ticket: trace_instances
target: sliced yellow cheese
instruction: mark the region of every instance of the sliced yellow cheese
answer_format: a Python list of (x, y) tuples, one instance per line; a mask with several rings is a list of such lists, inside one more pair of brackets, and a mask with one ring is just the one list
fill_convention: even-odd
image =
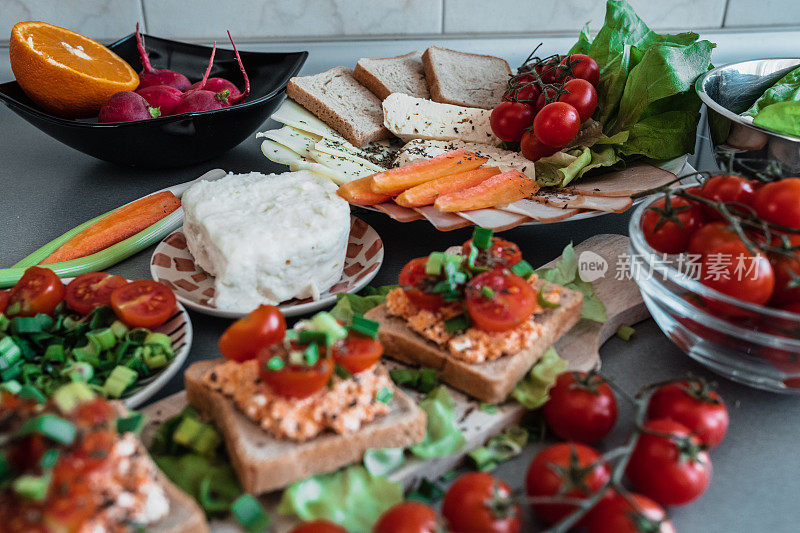
[(315, 144), (314, 149), (322, 153), (332, 156), (346, 159), (366, 168), (372, 169), (372, 173), (380, 172), (386, 169), (370, 161), (358, 153), (366, 155), (363, 151), (346, 142), (342, 143), (332, 139), (322, 138)]
[(285, 126), (279, 129), (258, 133), (256, 137), (270, 139), (286, 147), (304, 157), (310, 157), (309, 150), (313, 149), (318, 141), (323, 138), (314, 134), (301, 131), (289, 126)]
[(294, 171), (301, 170), (306, 170), (314, 172), (324, 176), (336, 183), (341, 184), (348, 180), (342, 173), (335, 170), (324, 165), (305, 158), (286, 147), (272, 140), (264, 140), (261, 146), (262, 153), (270, 160), (276, 163), (289, 166), (290, 170)]
[(369, 166), (353, 160), (349, 158), (328, 154), (315, 149), (310, 150), (310, 158), (336, 172), (340, 173), (344, 181), (349, 181), (370, 175), (384, 169), (375, 170), (375, 165), (365, 161)]

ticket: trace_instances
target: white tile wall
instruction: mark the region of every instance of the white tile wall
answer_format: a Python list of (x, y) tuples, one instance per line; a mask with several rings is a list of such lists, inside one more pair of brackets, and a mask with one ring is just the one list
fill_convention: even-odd
[(800, 25), (800, 0), (729, 0), (725, 21), (725, 27), (750, 26), (768, 26), (772, 25), (787, 26), (795, 26)]
[(144, 22), (142, 6), (139, 0), (0, 0), (0, 42), (6, 42), (14, 24), (20, 21), (39, 20), (71, 29), (100, 41), (110, 42), (134, 32), (136, 22)]

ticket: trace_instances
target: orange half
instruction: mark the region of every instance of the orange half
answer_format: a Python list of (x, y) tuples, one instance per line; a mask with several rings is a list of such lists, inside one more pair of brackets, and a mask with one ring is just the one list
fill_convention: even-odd
[(48, 111), (64, 117), (73, 118), (96, 116), (104, 103), (116, 92), (137, 89), (139, 82), (138, 75), (129, 64), (102, 44), (70, 30), (39, 21), (18, 22), (12, 29), (9, 52), (12, 70), (18, 83), (29, 98)]

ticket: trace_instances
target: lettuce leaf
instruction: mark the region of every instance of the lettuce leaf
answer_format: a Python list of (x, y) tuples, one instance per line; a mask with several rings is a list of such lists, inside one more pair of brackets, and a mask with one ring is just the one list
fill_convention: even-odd
[(754, 119), (754, 124), (756, 125), (782, 134), (800, 137), (800, 101), (785, 101), (772, 104), (763, 108)]
[(742, 115), (755, 117), (765, 108), (777, 102), (794, 101), (800, 101), (800, 67), (792, 70), (779, 79), (775, 84), (764, 92)]
[(499, 464), (520, 454), (522, 450), (528, 441), (529, 435), (527, 430), (519, 426), (511, 426), (499, 434), (494, 436), (483, 446), (476, 448), (469, 452), (468, 457), (476, 469), (482, 471), (490, 471), (496, 468)]
[(363, 314), (371, 309), (380, 305), (384, 302), (388, 293), (398, 285), (390, 285), (388, 286), (374, 287), (368, 286), (357, 294), (351, 293), (341, 293), (337, 294), (337, 302), (329, 313), (335, 318), (346, 323), (350, 323), (354, 314)]
[(405, 452), (403, 448), (387, 448), (379, 449), (377, 448), (367, 449), (364, 456), (363, 463), (365, 467), (371, 474), (376, 476), (389, 474), (404, 464), (405, 460)]
[(549, 399), (548, 392), (555, 382), (557, 376), (567, 368), (567, 362), (559, 357), (555, 349), (551, 347), (547, 350), (524, 378), (518, 382), (510, 396), (529, 409), (536, 409), (542, 406)]
[(552, 268), (544, 269), (538, 269), (536, 273), (538, 277), (552, 283), (558, 284), (574, 290), (580, 291), (583, 295), (583, 304), (580, 317), (600, 322), (607, 320), (607, 314), (604, 304), (594, 292), (592, 284), (581, 279), (578, 272), (578, 262), (571, 242), (563, 251), (561, 257)]
[(363, 465), (352, 465), (332, 473), (318, 475), (293, 483), (283, 492), (278, 510), (282, 514), (293, 514), (305, 521), (320, 519), (326, 519), (337, 523), (354, 533), (367, 533), (384, 511), (403, 500), (403, 489), (400, 483), (389, 481), (385, 477), (372, 475)]
[(409, 449), (415, 455), (424, 459), (447, 456), (461, 450), (466, 443), (466, 438), (458, 427), (455, 412), (455, 406), (452, 398), (446, 386), (441, 385), (432, 391), (419, 403), (419, 407), (427, 414), (427, 431), (425, 439), (420, 444), (412, 445)]

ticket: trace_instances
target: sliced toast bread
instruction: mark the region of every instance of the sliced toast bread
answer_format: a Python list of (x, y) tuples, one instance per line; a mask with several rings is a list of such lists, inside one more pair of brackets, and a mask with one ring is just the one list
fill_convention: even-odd
[(286, 89), (287, 95), (300, 104), (343, 136), (355, 146), (361, 147), (372, 141), (390, 138), (391, 134), (383, 125), (383, 112), (380, 99), (355, 79), (351, 70), (344, 67), (337, 67), (316, 75), (291, 78)]
[(380, 99), (383, 100), (392, 93), (398, 92), (425, 99), (430, 98), (420, 51), (414, 51), (404, 55), (384, 58), (360, 58), (354, 70), (354, 77)]
[(461, 52), (433, 46), (427, 49), (422, 57), (425, 74), (432, 101), (440, 102), (464, 106), (491, 109), (501, 102), (511, 71), (509, 64), (503, 59), (498, 57)]
[(426, 416), (405, 393), (395, 388), (388, 414), (377, 419), (353, 434), (341, 435), (327, 432), (309, 441), (300, 443), (275, 438), (239, 411), (231, 399), (207, 387), (202, 381), (202, 377), (215, 366), (225, 361), (220, 360), (196, 362), (185, 371), (185, 383), (188, 402), (216, 424), (223, 436), (234, 469), (245, 492), (257, 494), (281, 488), (293, 482), (317, 474), (329, 472), (361, 460), (368, 448), (382, 448), (405, 447), (422, 441), (426, 434)]
[[(438, 370), (440, 380), (451, 386), (485, 402), (494, 403), (504, 401), (519, 382), (547, 349), (579, 320), (583, 297), (580, 292), (563, 288), (559, 307), (546, 310), (535, 317), (536, 322), (542, 325), (542, 334), (531, 347), (515, 354), (504, 355), (493, 361), (481, 363), (468, 363), (455, 358), (447, 351), (408, 328), (404, 318), (388, 315), (385, 303), (367, 312), (365, 317), (380, 323), (379, 338), (383, 345), (386, 355), (405, 363)], [(536, 287), (537, 291), (543, 282), (539, 281)]]
[(159, 472), (159, 480), (169, 501), (169, 514), (156, 523), (149, 526), (147, 530), (152, 533), (207, 533), (209, 529), (203, 512), (195, 500), (170, 481), (163, 473)]

